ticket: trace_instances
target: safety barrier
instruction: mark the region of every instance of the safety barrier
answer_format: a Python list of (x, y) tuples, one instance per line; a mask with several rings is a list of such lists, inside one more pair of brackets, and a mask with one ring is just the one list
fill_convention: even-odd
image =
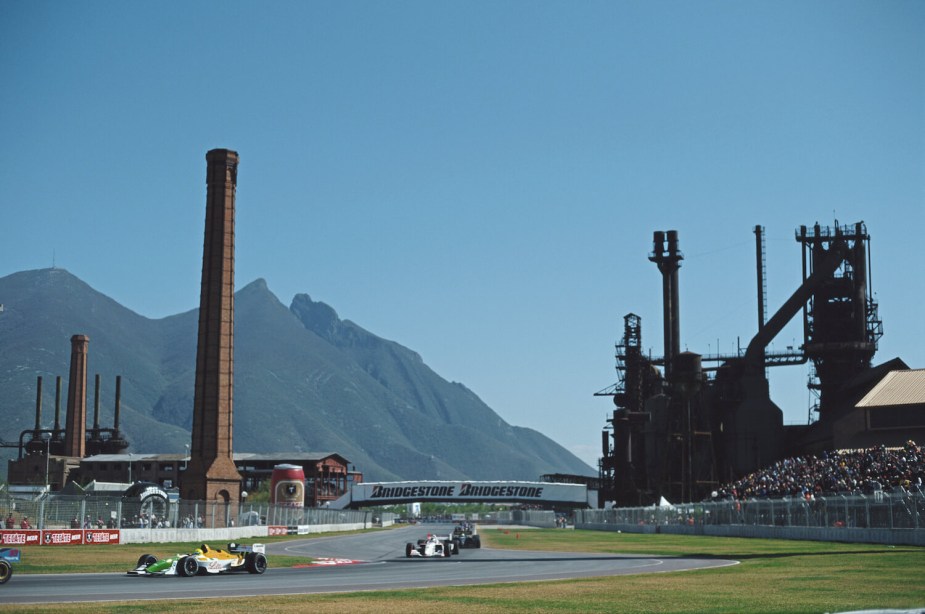
[(803, 498), (728, 500), (656, 506), (575, 511), (576, 528), (653, 533), (668, 533), (840, 541), (918, 545), (925, 545), (925, 494), (902, 491), (898, 493), (877, 492), (869, 495), (838, 495)]

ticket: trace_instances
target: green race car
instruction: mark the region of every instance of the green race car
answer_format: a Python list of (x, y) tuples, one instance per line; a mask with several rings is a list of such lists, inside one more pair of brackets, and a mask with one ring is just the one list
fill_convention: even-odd
[(128, 575), (145, 576), (161, 576), (176, 575), (187, 577), (202, 575), (245, 571), (254, 574), (263, 574), (268, 566), (263, 543), (247, 546), (230, 543), (227, 550), (215, 549), (203, 544), (190, 554), (180, 554), (161, 560), (150, 554), (145, 554), (140, 557), (135, 568), (127, 572)]

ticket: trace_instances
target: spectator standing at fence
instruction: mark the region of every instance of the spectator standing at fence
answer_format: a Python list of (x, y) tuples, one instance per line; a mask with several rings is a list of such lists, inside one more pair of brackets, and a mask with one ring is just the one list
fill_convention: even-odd
[(20, 524), (20, 528), (23, 529), (30, 529), (32, 528), (27, 516), (24, 516)]
[(15, 520), (14, 520), (12, 512), (11, 511), (6, 519), (5, 524), (6, 529), (14, 529), (15, 527)]

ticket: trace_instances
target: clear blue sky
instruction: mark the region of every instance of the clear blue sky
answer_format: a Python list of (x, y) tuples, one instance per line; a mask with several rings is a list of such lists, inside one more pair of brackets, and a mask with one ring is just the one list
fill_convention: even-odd
[[(490, 2), (63, 2), (0, 0), (0, 275), (57, 264), (143, 316), (157, 318), (198, 307), (203, 232), (206, 150), (222, 147), (240, 152), (236, 276), (238, 288), (262, 276), (285, 305), (299, 292), (329, 304), (344, 318), (417, 351), (438, 374), (469, 387), (511, 424), (536, 428), (594, 464), (610, 400), (591, 395), (615, 382), (613, 350), (628, 311), (643, 316), (643, 345), (661, 355), (661, 278), (648, 258), (653, 230), (678, 229), (685, 258), (680, 274), (682, 348), (703, 353), (732, 350), (757, 332), (753, 225), (766, 226), (769, 310), (774, 312), (801, 281), (800, 249), (793, 232), (800, 225), (866, 222), (872, 237), (872, 281), (886, 330), (875, 363), (899, 356), (913, 367), (925, 368), (925, 255), (920, 248), (925, 224), (925, 3), (917, 1)], [(806, 368), (772, 369), (772, 394), (790, 423), (807, 420)], [(778, 337), (773, 349), (799, 343), (800, 329), (792, 326)]]

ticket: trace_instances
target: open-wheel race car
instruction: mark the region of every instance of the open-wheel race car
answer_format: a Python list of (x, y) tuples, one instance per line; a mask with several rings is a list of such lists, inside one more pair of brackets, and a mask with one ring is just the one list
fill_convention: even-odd
[(254, 574), (263, 574), (267, 568), (267, 562), (264, 544), (249, 546), (230, 543), (227, 550), (215, 549), (203, 544), (190, 554), (180, 554), (161, 560), (150, 554), (145, 554), (140, 557), (135, 569), (128, 571), (128, 575), (153, 576), (177, 575), (187, 577), (202, 575), (236, 572), (248, 572)]
[(0, 548), (0, 584), (3, 584), (10, 580), (13, 573), (12, 562), (19, 562), (21, 559), (21, 550), (17, 548)]
[(481, 548), (480, 538), (474, 526), (468, 523), (464, 523), (455, 527), (452, 536), (453, 541), (457, 544), (458, 548)]
[(426, 539), (417, 540), (417, 544), (407, 543), (405, 549), (405, 553), (407, 558), (418, 557), (451, 557), (454, 548), (453, 544), (449, 541), (433, 535), (428, 535)]

